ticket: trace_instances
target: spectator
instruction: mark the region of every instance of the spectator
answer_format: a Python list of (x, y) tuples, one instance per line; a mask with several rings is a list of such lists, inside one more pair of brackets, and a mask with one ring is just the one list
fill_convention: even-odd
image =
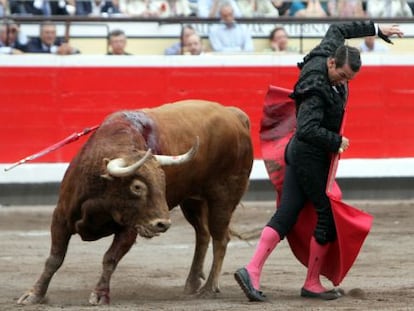
[(127, 38), (124, 31), (119, 29), (116, 29), (111, 31), (108, 38), (109, 40), (108, 44), (110, 49), (107, 55), (131, 55), (131, 54), (125, 51), (125, 50), (127, 43)]
[(66, 42), (62, 39), (57, 37), (56, 25), (49, 21), (44, 21), (40, 26), (40, 32), (39, 37), (31, 39), (28, 44), (27, 52), (34, 53), (49, 53), (61, 55), (65, 55), (76, 54), (81, 53), (76, 48), (72, 47)]
[(102, 11), (103, 15), (110, 15), (108, 16), (115, 15), (124, 15), (120, 8), (120, 0), (105, 0), (105, 2), (101, 11)]
[(278, 11), (272, 3), (272, 0), (237, 0), (237, 3), (241, 11), (243, 17), (276, 17), (280, 16)]
[(381, 43), (376, 41), (375, 36), (366, 36), (368, 37), (364, 37), (364, 41), (360, 44), (359, 48), (361, 52), (388, 52), (388, 47), (387, 47)]
[(191, 14), (189, 15), (193, 16), (197, 16), (198, 14), (198, 0), (188, 0), (189, 6), (191, 10)]
[(220, 7), (225, 4), (230, 4), (233, 9), (233, 13), (236, 18), (242, 17), (242, 15), (239, 7), (235, 0), (198, 0), (198, 17), (205, 18), (211, 18), (220, 17)]
[[(93, 6), (96, 2), (92, 0), (76, 0), (75, 7), (75, 14), (78, 16), (87, 16), (92, 15), (93, 10)], [(100, 10), (101, 10), (100, 6), (96, 6), (100, 8), (98, 9), (96, 14), (93, 15), (100, 15)]]
[(296, 12), (295, 16), (300, 17), (326, 17), (327, 13), (323, 7), (319, 0), (308, 0), (305, 9), (300, 10)]
[(55, 15), (73, 15), (75, 12), (75, 0), (35, 0), (28, 2), (32, 2), (32, 9), (29, 8), (29, 13), (36, 15), (50, 16)]
[(126, 0), (120, 0), (121, 11), (125, 14), (129, 16), (152, 17), (167, 17), (167, 11), (168, 5), (166, 1), (162, 1), (154, 0), (156, 1), (140, 0), (132, 0), (134, 1)]
[(26, 52), (28, 40), (27, 36), (22, 33), (18, 24), (13, 21), (9, 21), (7, 22), (3, 22), (0, 26), (0, 54), (21, 54)]
[(51, 15), (75, 15), (76, 7), (76, 0), (50, 0), (51, 11)]
[(238, 52), (242, 51), (247, 52), (253, 52), (254, 50), (253, 41), (247, 29), (242, 25), (236, 23), (234, 16), (234, 12), (232, 7), (229, 3), (225, 3), (220, 7), (220, 11), (221, 23), (218, 25), (213, 25), (210, 30), (209, 38), (212, 49), (216, 52)]
[(195, 55), (200, 55), (204, 53), (203, 48), (201, 37), (196, 33), (193, 33), (193, 34), (189, 36), (186, 42), (186, 44), (184, 48), (185, 51), (184, 54)]
[(34, 0), (36, 1), (31, 1), (32, 3), (32, 8), (28, 10), (31, 10), (30, 14), (36, 15), (51, 16), (52, 14), (52, 8), (51, 4), (54, 2), (47, 0)]
[(8, 6), (7, 0), (0, 0), (0, 17), (3, 17), (9, 14), (7, 14), (7, 8), (8, 10), (7, 6)]
[(183, 52), (183, 48), (186, 44), (186, 41), (189, 36), (197, 32), (195, 30), (192, 25), (184, 25), (181, 30), (180, 36), (180, 40), (169, 47), (165, 49), (164, 55), (182, 55), (184, 51)]
[(166, 2), (167, 6), (166, 4), (165, 16), (168, 17), (190, 16), (192, 12), (189, 4), (188, 0), (169, 0), (167, 1)]
[(34, 9), (33, 5), (33, 1), (21, 0), (9, 0), (9, 9), (11, 14), (14, 15), (32, 15)]
[(368, 16), (371, 17), (381, 18), (400, 17), (412, 17), (413, 14), (409, 5), (406, 0), (367, 0), (366, 5), (367, 5), (366, 10)]
[(269, 39), (269, 48), (264, 51), (280, 52), (297, 53), (298, 51), (290, 46), (289, 45), (289, 39), (288, 34), (286, 30), (283, 26), (277, 26), (270, 32)]
[(76, 1), (76, 15), (83, 16), (110, 16), (113, 14), (122, 14), (120, 7), (119, 0), (86, 0), (86, 1), (82, 0), (80, 1)]
[(271, 0), (274, 7), (278, 10), (278, 15), (281, 16), (287, 16), (289, 15), (289, 11), (291, 7), (292, 3), (291, 1)]
[(306, 7), (304, 3), (302, 1), (298, 0), (292, 0), (292, 1), (289, 8), (289, 16), (297, 16), (295, 15), (299, 12), (301, 12), (306, 9)]
[(409, 6), (411, 10), (413, 15), (414, 15), (414, 1), (412, 0), (408, 0), (407, 3)]
[(363, 8), (363, 4), (361, 0), (329, 0), (327, 6), (329, 15), (335, 17), (363, 17), (365, 16), (365, 12)]

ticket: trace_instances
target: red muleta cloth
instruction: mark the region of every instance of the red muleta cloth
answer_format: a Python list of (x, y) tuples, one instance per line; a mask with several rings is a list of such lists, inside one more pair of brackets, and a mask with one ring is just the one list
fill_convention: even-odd
[[(330, 246), (321, 274), (326, 277), (336, 286), (340, 284), (357, 258), (363, 243), (371, 228), (373, 216), (343, 202), (340, 188), (335, 179), (339, 157), (339, 154), (333, 154), (331, 164), (326, 191), (331, 203), (337, 234), (337, 240)], [(277, 202), (279, 203), (281, 195), (285, 168), (284, 154), (286, 146), (294, 132), (296, 124), (295, 102), (287, 96), (293, 91), (275, 86), (269, 86), (264, 104), (260, 130), (260, 139), (262, 155), (268, 174), (277, 194)], [(309, 255), (309, 245), (317, 220), (317, 215), (312, 203), (307, 202), (301, 212), (295, 225), (286, 237), (293, 253), (302, 264), (307, 266)], [(342, 123), (341, 134), (343, 128), (344, 122)]]

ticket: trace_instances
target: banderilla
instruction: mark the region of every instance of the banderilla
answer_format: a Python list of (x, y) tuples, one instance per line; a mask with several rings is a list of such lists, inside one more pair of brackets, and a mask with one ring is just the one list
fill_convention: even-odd
[(77, 140), (82, 136), (86, 135), (94, 131), (98, 128), (99, 128), (99, 124), (94, 126), (86, 128), (81, 132), (76, 132), (72, 134), (64, 139), (38, 152), (24, 158), (10, 166), (4, 169), (6, 172), (18, 166), (27, 162), (27, 161), (31, 161), (47, 154), (55, 150), (60, 148), (65, 145), (73, 142)]

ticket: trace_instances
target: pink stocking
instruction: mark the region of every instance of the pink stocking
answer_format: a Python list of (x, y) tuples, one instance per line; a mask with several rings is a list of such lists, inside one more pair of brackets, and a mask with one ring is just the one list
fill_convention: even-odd
[(260, 285), (260, 277), (262, 270), (264, 264), (268, 257), (279, 242), (280, 241), (280, 237), (277, 231), (267, 225), (262, 231), (256, 250), (252, 258), (246, 267), (250, 277), (253, 287), (258, 290)]
[(323, 286), (320, 281), (320, 272), (325, 258), (329, 248), (329, 244), (322, 245), (317, 242), (313, 236), (312, 237), (310, 243), (310, 250), (307, 275), (304, 286), (305, 289), (314, 293), (321, 293), (327, 291)]

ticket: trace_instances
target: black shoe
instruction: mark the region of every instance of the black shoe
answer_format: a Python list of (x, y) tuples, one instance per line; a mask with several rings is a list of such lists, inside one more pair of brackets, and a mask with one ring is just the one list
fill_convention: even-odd
[(304, 288), (302, 288), (301, 291), (301, 297), (310, 298), (317, 298), (323, 300), (333, 300), (338, 298), (342, 296), (341, 292), (335, 289), (334, 289), (320, 293), (310, 292), (312, 291), (307, 290)]
[(266, 301), (266, 297), (262, 292), (255, 289), (252, 284), (248, 272), (245, 268), (239, 268), (234, 274), (234, 276), (236, 280), (247, 297), (250, 301)]

